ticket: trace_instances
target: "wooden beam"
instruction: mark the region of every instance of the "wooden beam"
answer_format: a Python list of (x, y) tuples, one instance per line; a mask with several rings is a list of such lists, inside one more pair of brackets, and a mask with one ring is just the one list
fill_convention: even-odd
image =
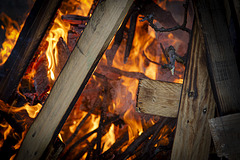
[(236, 59), (233, 50), (225, 16), (224, 6), (223, 0), (198, 0), (196, 3), (196, 14), (199, 20), (200, 25), (202, 26), (203, 34), (206, 46), (207, 52), (208, 67), (213, 88), (215, 98), (220, 114), (224, 115), (237, 112), (240, 112), (240, 79), (236, 62)]
[(41, 41), (58, 8), (62, 1), (63, 0), (36, 0), (36, 1), (26, 21), (17, 41), (15, 46), (6, 62), (1, 68), (0, 72), (2, 76), (0, 79), (0, 98), (6, 102), (7, 102), (17, 88), (18, 85), (26, 70), (29, 63), (33, 57), (35, 52)]
[(239, 28), (240, 26), (240, 1), (238, 0), (233, 0), (233, 4), (235, 9), (235, 12), (237, 17)]
[(207, 68), (205, 47), (202, 35), (201, 27), (200, 27), (195, 19), (194, 23), (192, 41), (191, 48), (190, 52), (188, 56), (188, 60), (186, 69), (180, 103), (176, 132), (172, 151), (171, 160), (191, 160), (195, 159), (202, 160), (208, 159), (209, 152), (211, 139), (211, 136), (208, 124), (208, 119), (213, 118), (214, 114), (215, 107), (215, 103), (211, 87), (210, 80)]
[(148, 79), (142, 79), (144, 80), (140, 80), (139, 85), (138, 93), (137, 106), (138, 111), (149, 114), (153, 115), (157, 115), (167, 117), (177, 117), (179, 105), (182, 86), (182, 84), (152, 80)]
[(105, 0), (98, 5), (93, 15), (68, 60), (66, 64), (54, 85), (49, 96), (44, 105), (41, 111), (30, 128), (25, 138), (16, 157), (17, 160), (22, 159), (39, 159), (48, 145), (52, 138), (59, 130), (63, 124), (74, 105), (72, 102), (77, 100), (76, 94), (79, 96), (95, 68), (102, 55), (116, 32), (133, 1), (134, 0)]
[(240, 113), (236, 113), (230, 115), (214, 118), (209, 120), (209, 124), (215, 146), (216, 151), (218, 156), (221, 157), (225, 156), (226, 158), (233, 159), (239, 159), (240, 155), (240, 130), (239, 126), (240, 122)]

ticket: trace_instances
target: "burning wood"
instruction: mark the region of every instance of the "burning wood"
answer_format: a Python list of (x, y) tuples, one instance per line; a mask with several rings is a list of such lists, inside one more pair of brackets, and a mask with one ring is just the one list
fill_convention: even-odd
[(88, 22), (90, 18), (91, 17), (87, 17), (75, 15), (62, 15), (62, 17), (61, 17), (65, 23), (66, 22), (67, 22), (71, 24), (83, 24)]
[[(174, 123), (167, 126), (161, 127), (159, 117), (139, 114), (134, 111), (136, 103), (135, 100), (137, 90), (138, 79), (166, 79), (173, 81), (177, 77), (181, 77), (184, 67), (180, 66), (176, 63), (176, 70), (174, 76), (162, 70), (160, 66), (153, 62), (163, 62), (162, 55), (159, 47), (154, 44), (159, 44), (159, 39), (166, 46), (173, 45), (176, 50), (182, 54), (187, 51), (182, 51), (184, 47), (178, 44), (174, 39), (169, 40), (154, 37), (158, 35), (153, 31), (154, 35), (149, 32), (148, 22), (140, 22), (138, 17), (139, 11), (138, 5), (134, 3), (116, 35), (114, 45), (110, 46), (108, 51), (114, 50), (111, 54), (104, 55), (100, 62), (100, 64), (82, 94), (68, 120), (59, 135), (67, 145), (62, 157), (79, 158), (113, 158), (118, 156), (129, 157), (148, 157), (150, 153), (153, 156), (160, 155), (166, 151), (170, 157), (170, 151), (172, 144), (172, 133), (174, 129)], [(66, 60), (86, 25), (91, 14), (81, 15), (81, 17), (75, 13), (70, 13), (64, 16), (60, 11), (52, 30), (47, 38), (48, 49), (41, 50), (42, 55), (38, 54), (40, 58), (45, 57), (38, 62), (39, 66), (35, 65), (37, 73), (34, 78), (29, 84), (33, 84), (36, 91), (30, 91), (44, 96), (48, 95), (46, 86), (50, 85), (51, 88)], [(99, 2), (95, 1), (88, 13), (92, 13), (98, 3), (101, 5), (106, 2)], [(68, 35), (59, 33), (57, 28), (63, 24), (64, 32), (68, 32)], [(153, 133), (151, 126), (157, 128), (157, 133)], [(76, 81), (80, 78), (75, 78), (73, 83), (68, 86), (74, 86)], [(130, 16), (132, 20), (130, 26), (127, 23)], [(69, 78), (73, 73), (72, 71), (65, 77)], [(162, 12), (171, 17), (166, 10)], [(56, 98), (60, 101), (69, 96), (62, 98)], [(79, 69), (73, 65), (74, 71)], [(155, 3), (149, 3), (157, 8)], [(161, 23), (168, 23), (165, 19)], [(59, 107), (55, 110), (59, 113)], [(157, 10), (161, 10), (160, 5)], [(147, 55), (142, 55), (143, 51)], [(144, 149), (145, 144), (148, 149)], [(57, 46), (52, 48), (48, 46)], [(62, 94), (63, 90), (58, 92)], [(157, 121), (157, 125), (153, 126)], [(75, 97), (74, 101), (78, 100)], [(41, 99), (42, 103), (45, 100)], [(167, 39), (168, 35), (164, 37)], [(45, 77), (41, 78), (43, 74)], [(151, 63), (150, 59), (153, 59)]]

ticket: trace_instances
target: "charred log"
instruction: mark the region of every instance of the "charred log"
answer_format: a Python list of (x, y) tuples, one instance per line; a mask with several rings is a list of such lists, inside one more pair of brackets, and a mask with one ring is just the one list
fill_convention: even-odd
[[(1, 90), (0, 95), (0, 99), (6, 101), (10, 100), (10, 98), (16, 89), (27, 68), (27, 67), (35, 52), (43, 37), (59, 6), (62, 0), (55, 0), (51, 1), (45, 0), (37, 0), (34, 5), (29, 15), (21, 32), (17, 42), (11, 54), (6, 62), (0, 72), (4, 74), (4, 78), (1, 78), (0, 89)], [(31, 28), (31, 31), (28, 29)]]

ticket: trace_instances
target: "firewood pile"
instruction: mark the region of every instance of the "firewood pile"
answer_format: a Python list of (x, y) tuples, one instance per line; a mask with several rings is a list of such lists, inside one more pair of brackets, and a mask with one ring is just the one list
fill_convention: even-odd
[[(177, 22), (171, 12), (161, 7), (154, 1), (147, 1), (141, 0), (133, 3), (118, 30), (113, 41), (109, 46), (77, 101), (74, 108), (59, 133), (57, 140), (63, 139), (64, 145), (60, 145), (63, 151), (57, 153), (61, 159), (129, 159), (170, 159), (177, 120), (176, 118), (169, 118), (162, 116), (158, 116), (135, 112), (137, 92), (125, 91), (128, 86), (122, 85), (128, 82), (121, 77), (125, 77), (131, 81), (127, 83), (129, 87), (141, 79), (154, 79), (173, 82), (177, 79), (182, 79), (186, 63), (186, 55), (188, 44), (186, 41), (190, 39), (192, 15), (193, 10), (191, 1), (187, 0), (183, 7), (182, 17), (183, 23)], [(25, 104), (36, 107), (45, 103), (54, 83), (64, 67), (88, 23), (96, 7), (103, 2), (95, 0), (92, 5), (87, 16), (83, 16), (68, 14), (61, 16), (62, 21), (70, 24), (70, 30), (68, 31), (67, 42), (60, 36), (55, 49), (59, 52), (55, 56), (58, 60), (55, 64), (54, 79), (49, 78), (49, 69), (46, 51), (48, 44), (46, 33), (23, 77), (16, 93), (15, 99), (11, 105), (0, 101), (1, 108), (0, 111), (1, 115), (0, 119), (10, 125), (12, 129), (4, 141), (2, 145), (0, 153), (5, 155), (4, 158), (8, 159), (18, 152), (20, 144), (28, 129), (33, 122), (35, 117), (30, 117), (27, 111), (13, 112)], [(150, 34), (150, 30), (155, 31), (155, 39), (147, 37), (152, 40), (149, 45), (140, 47), (137, 57), (134, 57), (136, 46), (136, 37), (144, 39), (146, 35)], [(139, 56), (143, 58), (142, 62), (137, 62), (144, 69), (135, 70), (117, 66), (115, 62), (125, 65), (133, 64), (134, 58), (140, 61)], [(125, 119), (134, 119), (137, 123), (141, 123), (142, 131), (138, 130), (136, 134), (133, 128), (137, 124), (132, 124)], [(155, 77), (145, 71), (148, 67), (154, 65), (157, 72)], [(112, 129), (115, 135), (114, 140), (110, 145), (105, 142), (110, 136), (109, 134)], [(163, 40), (170, 37), (177, 38), (180, 42), (169, 43)], [(97, 120), (97, 127), (90, 129), (91, 121), (95, 117)], [(122, 108), (115, 108), (118, 96), (120, 96), (121, 103), (119, 104)]]

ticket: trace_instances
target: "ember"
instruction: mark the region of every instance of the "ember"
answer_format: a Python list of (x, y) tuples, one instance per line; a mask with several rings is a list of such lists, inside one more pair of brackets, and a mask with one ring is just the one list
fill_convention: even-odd
[[(173, 33), (157, 32), (152, 29), (148, 21), (142, 21), (141, 15), (147, 16), (145, 11), (135, 4), (130, 9), (129, 14), (125, 18), (114, 39), (101, 59), (94, 73), (91, 77), (57, 137), (67, 145), (61, 155), (61, 159), (99, 159), (103, 158), (110, 159), (133, 159), (137, 157), (145, 158), (149, 155), (161, 157), (170, 156), (176, 119), (166, 118), (136, 112), (136, 103), (139, 79), (152, 79), (178, 83), (182, 83), (185, 66), (184, 57), (187, 52), (189, 33), (182, 31), (174, 31)], [(6, 139), (13, 139), (18, 142), (11, 142), (14, 149), (8, 156), (13, 158), (19, 148), (28, 129), (40, 110), (51, 90), (55, 82), (88, 22), (96, 6), (102, 2), (94, 1), (81, 1), (65, 0), (57, 12), (56, 17), (50, 29), (44, 37), (19, 86), (17, 92), (18, 98), (10, 105), (0, 100), (2, 120), (0, 126), (3, 139), (0, 142), (0, 147), (7, 151)], [(2, 45), (0, 61), (3, 66), (17, 38), (18, 34), (14, 34), (16, 36), (11, 39), (11, 35), (6, 36), (9, 40), (6, 40)], [(175, 9), (182, 13), (181, 18), (173, 12), (174, 25), (182, 22), (184, 18), (184, 8), (180, 6), (185, 2), (174, 1)], [(173, 45), (175, 51), (173, 55), (179, 58), (174, 60), (173, 68), (165, 67), (169, 62), (171, 55), (167, 51), (168, 47)], [(167, 2), (171, 4), (171, 0), (162, 2), (157, 2), (151, 5), (164, 12), (167, 12), (168, 8)], [(166, 22), (160, 22), (153, 20), (155, 26), (166, 26)], [(7, 33), (14, 33), (9, 31), (12, 26), (1, 26)], [(12, 47), (8, 47), (7, 52), (4, 46), (11, 41)], [(187, 27), (191, 28), (192, 22), (192, 18), (187, 23)], [(16, 23), (8, 18), (8, 22)], [(8, 17), (3, 12), (1, 16)], [(18, 26), (19, 33), (21, 26), (14, 24)], [(17, 132), (19, 125), (21, 129)], [(20, 117), (19, 120), (15, 117)]]

